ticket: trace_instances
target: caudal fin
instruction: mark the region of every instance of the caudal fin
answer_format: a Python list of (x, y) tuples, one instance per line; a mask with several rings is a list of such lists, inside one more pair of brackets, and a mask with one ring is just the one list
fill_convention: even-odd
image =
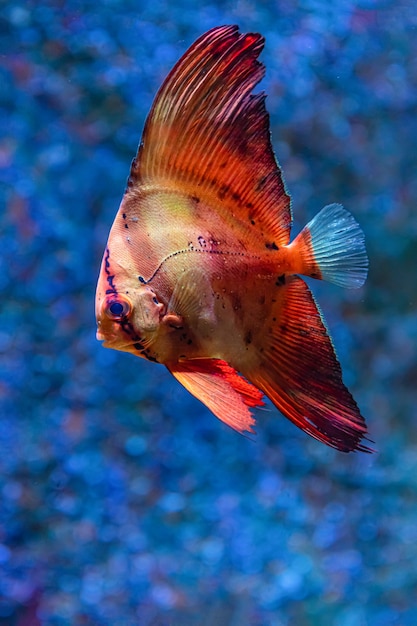
[(368, 259), (365, 247), (363, 231), (352, 215), (339, 204), (332, 204), (323, 208), (304, 228), (291, 245), (300, 261), (300, 273), (331, 282), (346, 288), (357, 288), (362, 286), (366, 279), (368, 268)]

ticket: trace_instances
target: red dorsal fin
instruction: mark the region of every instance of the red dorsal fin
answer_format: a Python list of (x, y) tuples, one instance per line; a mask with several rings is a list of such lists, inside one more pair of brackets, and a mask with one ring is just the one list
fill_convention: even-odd
[(204, 404), (221, 420), (229, 426), (241, 433), (245, 431), (254, 432), (252, 427), (255, 421), (251, 414), (249, 407), (263, 406), (262, 393), (242, 377), (230, 366), (224, 361), (217, 359), (194, 359), (196, 360), (183, 361), (167, 367), (173, 376), (191, 393)]
[(183, 193), (208, 203), (224, 217), (232, 219), (244, 229), (255, 228), (269, 241), (273, 241), (279, 246), (288, 244), (291, 224), (290, 202), (270, 142), (269, 117), (264, 104), (265, 94), (250, 94), (264, 74), (264, 66), (256, 60), (264, 45), (264, 38), (258, 34), (240, 34), (236, 26), (225, 26), (212, 29), (199, 38), (176, 64), (160, 88), (146, 122), (141, 145), (132, 166), (127, 194), (163, 190)]
[(277, 295), (275, 310), (264, 328), (269, 328), (269, 336), (265, 332), (265, 337), (269, 344), (264, 347), (265, 360), (261, 369), (248, 376), (253, 383), (263, 390), (282, 413), (307, 433), (330, 446), (346, 452), (354, 450), (371, 451), (361, 443), (367, 431), (366, 425), (352, 396), (342, 381), (342, 372), (325, 325), (311, 293), (304, 281), (296, 276), (287, 279), (286, 285), (281, 286)]

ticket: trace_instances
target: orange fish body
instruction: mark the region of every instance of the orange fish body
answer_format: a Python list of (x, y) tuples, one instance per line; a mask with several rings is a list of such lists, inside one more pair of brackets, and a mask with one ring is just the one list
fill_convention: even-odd
[(262, 77), (265, 68), (256, 60), (264, 44), (259, 34), (239, 34), (237, 28), (228, 26), (213, 29), (198, 39), (175, 66), (158, 92), (146, 123), (138, 154), (133, 162), (126, 192), (110, 233), (101, 268), (96, 294), (97, 336), (108, 347), (123, 350), (165, 365), (173, 375), (220, 419), (240, 432), (254, 430), (251, 408), (262, 405), (264, 392), (284, 415), (309, 434), (342, 451), (369, 450), (361, 443), (367, 426), (345, 384), (326, 328), (309, 289), (299, 274), (325, 279), (347, 287), (361, 286), (366, 278), (367, 260), (363, 234), (353, 217), (339, 205), (326, 206), (290, 244), (291, 211), (290, 201), (270, 144), (268, 116), (263, 94), (253, 95), (252, 90)]

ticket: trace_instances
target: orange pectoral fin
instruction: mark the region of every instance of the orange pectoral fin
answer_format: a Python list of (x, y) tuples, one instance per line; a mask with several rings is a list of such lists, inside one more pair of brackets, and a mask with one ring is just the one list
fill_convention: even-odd
[(277, 299), (274, 324), (270, 328), (270, 343), (265, 349), (266, 360), (259, 370), (250, 375), (250, 379), (267, 395), (282, 413), (304, 431), (326, 444), (339, 450), (347, 452), (354, 450), (370, 452), (370, 449), (361, 443), (367, 432), (366, 424), (352, 396), (342, 381), (342, 373), (331, 340), (310, 290), (301, 278), (293, 276), (285, 286), (281, 286)]
[(263, 405), (262, 392), (243, 378), (230, 366), (224, 361), (217, 359), (196, 359), (177, 363), (168, 369), (177, 380), (192, 394), (210, 409), (215, 416), (232, 428), (241, 433), (245, 431), (254, 432), (252, 427), (255, 422), (249, 408)]

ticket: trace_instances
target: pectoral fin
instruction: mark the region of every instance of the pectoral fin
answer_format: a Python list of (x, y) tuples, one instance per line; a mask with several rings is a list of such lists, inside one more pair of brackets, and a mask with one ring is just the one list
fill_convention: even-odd
[(196, 359), (177, 363), (168, 369), (179, 382), (192, 394), (204, 404), (222, 421), (232, 428), (241, 433), (245, 431), (252, 432), (255, 421), (249, 408), (263, 405), (262, 392), (243, 378), (230, 366), (224, 361), (217, 359)]
[(190, 325), (196, 330), (202, 330), (206, 327), (212, 327), (216, 321), (214, 307), (214, 296), (210, 282), (206, 274), (199, 268), (192, 268), (182, 273), (177, 281), (170, 301), (168, 305), (168, 313), (174, 313), (180, 316)]

